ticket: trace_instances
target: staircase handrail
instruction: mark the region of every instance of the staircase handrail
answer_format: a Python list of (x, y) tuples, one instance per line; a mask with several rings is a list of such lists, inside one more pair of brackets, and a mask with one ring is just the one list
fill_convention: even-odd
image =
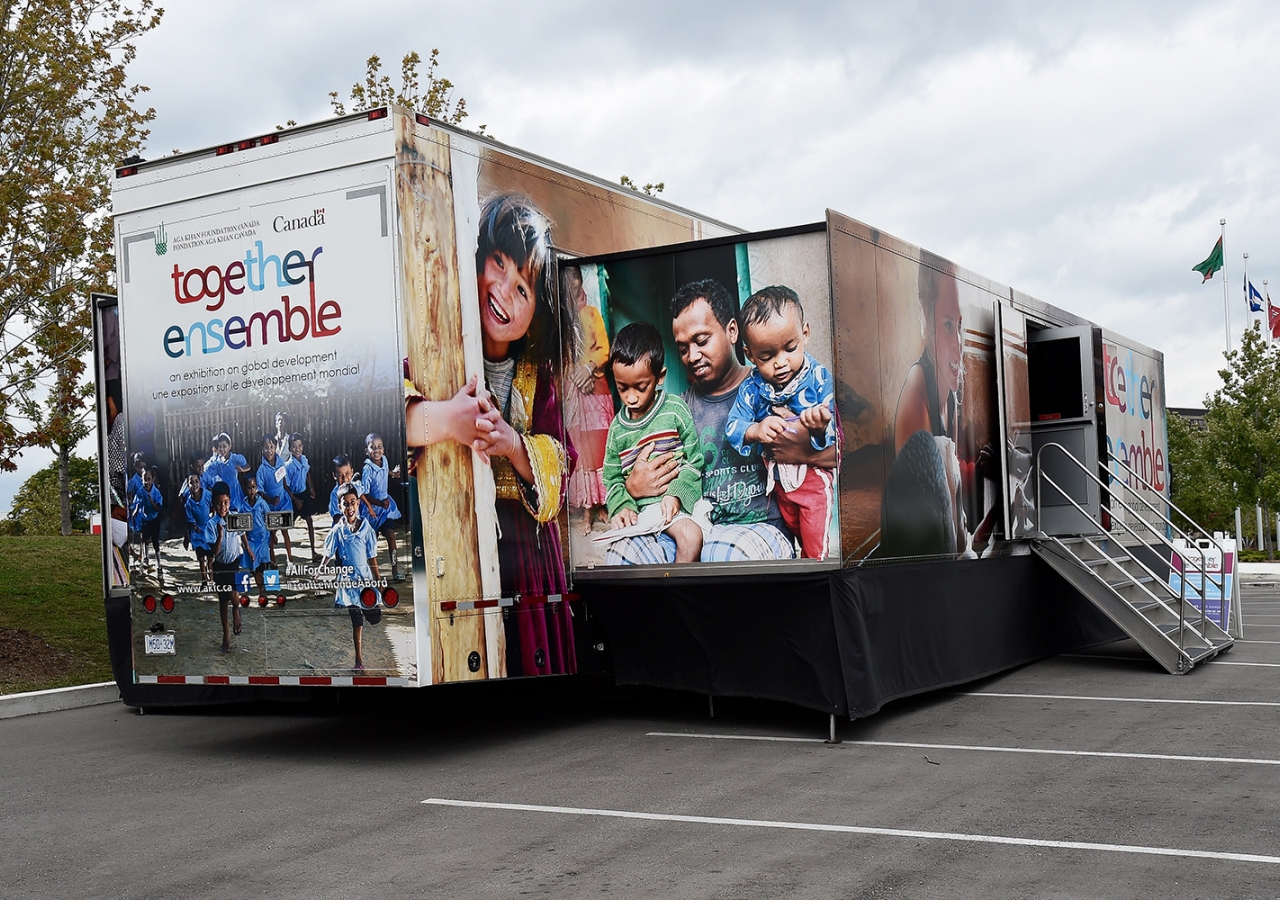
[[(1175, 511), (1194, 527), (1204, 538), (1212, 542), (1216, 542), (1212, 535), (1201, 526), (1170, 499), (1164, 497), (1161, 491), (1140, 476), (1130, 467), (1108, 450), (1107, 455), (1108, 459), (1124, 466), (1127, 473), (1138, 481), (1151, 492), (1160, 495), (1171, 510)], [(1178, 531), (1188, 541), (1192, 540), (1191, 536), (1177, 526), (1173, 524), (1171, 516), (1166, 517), (1130, 485), (1121, 482), (1118, 476), (1111, 473), (1108, 467), (1109, 479), (1120, 484), (1128, 490), (1154, 514), (1171, 527)]]
[[(1036, 457), (1037, 484), (1036, 489), (1036, 501), (1037, 531), (1044, 532), (1040, 527), (1042, 511), (1040, 484), (1042, 480), (1046, 480), (1091, 523), (1104, 533), (1108, 530), (1069, 496), (1066, 491), (1044, 472), (1041, 462), (1043, 451), (1050, 447), (1055, 447), (1089, 478), (1110, 493), (1110, 488), (1083, 463), (1061, 444), (1056, 442), (1047, 442), (1038, 449)], [(1148, 529), (1165, 547), (1182, 558), (1184, 565), (1180, 578), (1180, 599), (1185, 599), (1187, 565), (1190, 561), (1200, 571), (1199, 609), (1202, 621), (1207, 618), (1207, 584), (1212, 583), (1218, 587), (1220, 595), (1224, 597), (1225, 573), (1222, 580), (1214, 581), (1208, 573), (1203, 554), (1198, 554), (1199, 560), (1193, 560), (1184, 552), (1179, 552), (1177, 547), (1164, 535)], [(1157, 510), (1152, 509), (1153, 513), (1172, 529), (1177, 531), (1194, 548), (1194, 540), (1187, 533), (1167, 519)], [(1117, 503), (1140, 521), (1142, 517), (1120, 497), (1112, 496)], [(1133, 537), (1140, 542), (1146, 542), (1121, 518), (1118, 523)], [(1143, 564), (1139, 563), (1173, 595), (1173, 588)], [(1130, 486), (1119, 483), (1136, 496), (1138, 492)], [(1182, 611), (1180, 605), (1180, 633), (1181, 629)]]
[[(1201, 630), (1188, 626), (1185, 620), (1185, 578), (1181, 580), (1179, 592), (1175, 593), (1172, 587), (1126, 546), (1122, 543), (1117, 543), (1118, 549), (1150, 577), (1152, 581), (1178, 600), (1178, 649), (1185, 652), (1185, 635), (1188, 628), (1198, 637), (1212, 647), (1211, 640), (1203, 633), (1204, 613), (1201, 609)], [(1064, 489), (1047, 474), (1040, 473), (1038, 477), (1047, 481), (1064, 496), (1067, 501), (1087, 519), (1100, 527), (1100, 523), (1092, 519), (1084, 508), (1066, 493)], [(1156, 602), (1165, 605), (1153, 591), (1142, 584), (1137, 585)], [(1120, 525), (1128, 530), (1132, 536), (1141, 541), (1141, 537), (1121, 520)], [(1087, 538), (1082, 538), (1110, 560), (1109, 553), (1098, 548)], [(1061, 547), (1066, 547), (1059, 538), (1051, 535), (1045, 536)], [(1115, 593), (1114, 588), (1094, 572), (1094, 577), (1106, 584), (1107, 588)]]
[[(1120, 480), (1108, 467), (1108, 479), (1122, 486), (1141, 502), (1161, 521), (1179, 533), (1188, 544), (1189, 549), (1199, 551), (1192, 536), (1173, 523), (1171, 514), (1167, 517), (1130, 485)], [(1151, 492), (1160, 495), (1171, 510), (1177, 512), (1208, 540), (1216, 545), (1216, 540), (1201, 526), (1149, 482), (1139, 475), (1108, 450), (1107, 455), (1108, 459), (1124, 466), (1125, 470)], [(1207, 594), (1207, 585), (1211, 583), (1217, 587), (1223, 603), (1227, 603), (1225, 588), (1225, 567), (1220, 579), (1213, 581), (1204, 566), (1204, 553), (1198, 553), (1201, 563), (1200, 570), (1201, 578), (1200, 591), (1202, 595)], [(1185, 590), (1185, 566), (1181, 578)], [(1179, 554), (1186, 565), (1186, 554)], [(1202, 596), (1202, 601), (1208, 598)]]
[[(1178, 623), (1178, 639), (1176, 647), (1181, 657), (1180, 671), (1191, 663), (1191, 657), (1185, 646), (1185, 632), (1187, 628), (1184, 615), (1185, 597), (1180, 597)], [(1088, 568), (1087, 563), (1076, 554), (1059, 538), (1051, 535), (1046, 537), (1063, 553), (1067, 554), (1081, 567)], [(1114, 586), (1093, 571), (1094, 580), (1101, 581), (1112, 594), (1133, 609), (1133, 604), (1116, 590)], [(1120, 544), (1120, 548), (1133, 562), (1152, 575), (1153, 581), (1159, 581), (1158, 577), (1124, 545)], [(1168, 612), (1172, 612), (1164, 602), (1144, 584), (1140, 584), (1135, 579), (1133, 583), (1142, 590), (1155, 602)], [(1081, 536), (1082, 540), (1094, 550), (1106, 556), (1110, 555), (1087, 537)], [(1194, 628), (1189, 629), (1207, 643), (1211, 643), (1205, 635)]]

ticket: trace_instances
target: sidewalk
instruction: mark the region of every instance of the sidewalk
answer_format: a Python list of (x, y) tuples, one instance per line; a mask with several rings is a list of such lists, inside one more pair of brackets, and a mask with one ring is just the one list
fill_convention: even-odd
[(0, 696), (0, 719), (4, 719), (40, 713), (114, 703), (120, 701), (120, 693), (115, 681), (95, 684), (69, 687)]
[(1280, 562), (1269, 563), (1265, 562), (1240, 562), (1239, 567), (1242, 578), (1252, 581), (1280, 581)]

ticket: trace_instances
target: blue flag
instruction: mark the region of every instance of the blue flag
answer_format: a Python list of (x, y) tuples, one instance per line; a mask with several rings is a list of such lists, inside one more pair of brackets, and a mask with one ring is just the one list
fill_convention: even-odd
[(1246, 278), (1245, 285), (1246, 298), (1251, 312), (1262, 312), (1264, 299), (1262, 294)]

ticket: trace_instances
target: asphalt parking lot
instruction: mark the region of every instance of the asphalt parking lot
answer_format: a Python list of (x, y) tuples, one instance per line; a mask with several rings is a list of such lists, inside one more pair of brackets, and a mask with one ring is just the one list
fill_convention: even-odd
[(338, 704), (278, 705), (136, 715), (116, 704), (0, 721), (4, 763), (0, 778), (0, 894), (9, 897), (706, 897), (710, 898), (839, 897), (1280, 897), (1280, 585), (1243, 587), (1246, 636), (1231, 652), (1183, 677), (1168, 676), (1127, 642), (1041, 662), (960, 688), (892, 704), (873, 718), (839, 725), (840, 744), (823, 743), (828, 721), (818, 713), (753, 701), (720, 699), (710, 719), (705, 698), (648, 690), (584, 693), (564, 679), (548, 684), (435, 689), (391, 700), (346, 693)]

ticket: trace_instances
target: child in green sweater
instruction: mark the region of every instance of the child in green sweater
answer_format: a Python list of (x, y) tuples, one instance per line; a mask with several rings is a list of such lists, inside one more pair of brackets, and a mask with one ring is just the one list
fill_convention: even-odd
[[(634, 526), (641, 510), (660, 502), (665, 532), (677, 542), (676, 562), (697, 562), (700, 558), (704, 532), (689, 513), (702, 496), (701, 471), (703, 456), (690, 410), (682, 399), (660, 389), (666, 373), (664, 364), (665, 351), (657, 329), (646, 323), (631, 323), (620, 330), (614, 338), (608, 364), (623, 406), (610, 424), (602, 474), (612, 529)], [(681, 467), (663, 496), (637, 499), (628, 493), (624, 482), (638, 458), (647, 453), (673, 453)]]

